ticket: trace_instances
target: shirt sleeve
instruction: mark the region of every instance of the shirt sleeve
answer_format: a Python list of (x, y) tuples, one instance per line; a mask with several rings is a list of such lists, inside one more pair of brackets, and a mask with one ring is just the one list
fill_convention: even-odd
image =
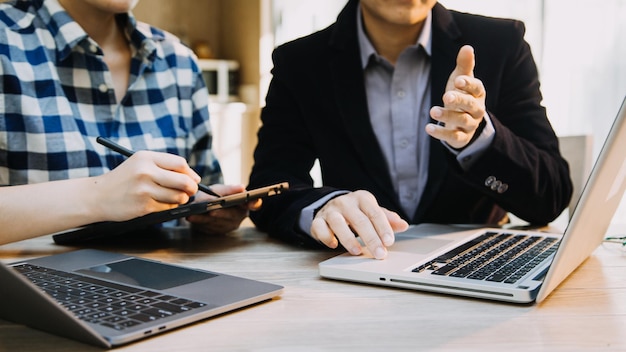
[(302, 209), (300, 215), (298, 224), (299, 230), (311, 236), (311, 225), (317, 211), (330, 200), (338, 196), (349, 193), (348, 191), (336, 191), (331, 193), (330, 193), (314, 202), (308, 206)]
[(456, 156), (456, 158), (463, 170), (468, 170), (473, 164), (484, 152), (491, 144), (495, 135), (495, 129), (488, 114), (486, 112), (484, 119), (485, 125), (480, 134), (475, 140), (462, 150), (456, 150), (443, 141), (442, 143), (447, 149)]

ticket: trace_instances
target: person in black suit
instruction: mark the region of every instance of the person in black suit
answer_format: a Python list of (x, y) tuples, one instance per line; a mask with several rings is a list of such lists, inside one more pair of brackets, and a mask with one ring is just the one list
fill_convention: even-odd
[[(303, 244), (321, 243), (334, 249), (340, 244), (356, 256), (363, 250), (356, 237), (360, 237), (376, 259), (384, 258), (396, 232), (404, 231), (410, 223), (475, 223), (500, 224), (507, 221), (507, 211), (533, 224), (548, 224), (566, 208), (572, 193), (568, 164), (560, 154), (557, 138), (547, 118), (541, 95), (537, 69), (529, 45), (524, 41), (525, 24), (515, 20), (491, 18), (448, 10), (434, 0), (397, 1), (393, 0), (350, 0), (334, 24), (321, 31), (280, 46), (273, 53), (273, 76), (267, 95), (249, 184), (250, 188), (287, 180), (291, 186), (289, 193), (266, 199), (261, 209), (249, 215), (258, 228), (279, 238)], [(316, 159), (320, 163), (323, 186), (314, 189), (310, 171)]]

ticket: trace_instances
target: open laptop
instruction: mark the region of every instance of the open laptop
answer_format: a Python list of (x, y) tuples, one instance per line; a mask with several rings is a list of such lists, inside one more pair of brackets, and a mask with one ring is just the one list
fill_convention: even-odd
[(396, 243), (389, 248), (388, 257), (384, 260), (376, 260), (367, 252), (360, 256), (352, 256), (346, 253), (319, 263), (320, 276), (327, 278), (419, 290), (520, 303), (541, 302), (602, 243), (607, 230), (626, 188), (626, 102), (625, 98), (606, 140), (564, 234), (548, 234), (541, 232), (507, 230), (498, 228), (463, 229), (458, 227), (441, 225), (418, 225), (396, 236)]
[(282, 293), (283, 286), (218, 273), (188, 268), (104, 251), (84, 249), (10, 264), (0, 263), (0, 318), (87, 343), (108, 348), (128, 343), (174, 329), (181, 326), (270, 299)]

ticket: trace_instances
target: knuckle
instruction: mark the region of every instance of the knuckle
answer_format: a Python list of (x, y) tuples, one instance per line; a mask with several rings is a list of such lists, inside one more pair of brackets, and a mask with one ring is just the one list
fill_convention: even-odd
[(156, 202), (141, 202), (137, 209), (140, 210), (141, 215), (147, 214), (158, 211), (163, 210)]
[(133, 190), (132, 193), (134, 193), (136, 198), (144, 203), (152, 199), (152, 195), (151, 188), (147, 182), (139, 182), (133, 186)]
[(463, 121), (464, 125), (468, 127), (467, 128), (468, 130), (471, 129), (477, 125), (476, 120), (471, 114), (464, 114)]
[(324, 215), (326, 222), (332, 226), (334, 225), (335, 226), (345, 224), (345, 220), (343, 216), (340, 212), (334, 211), (330, 211)]
[(381, 243), (380, 239), (376, 236), (366, 236), (364, 239), (362, 236), (363, 241), (368, 248), (373, 248), (380, 245)]
[(342, 208), (343, 207), (348, 203), (349, 203), (349, 199), (348, 195), (342, 195), (334, 198), (327, 202), (325, 206), (321, 209), (327, 209), (327, 211), (336, 207)]
[(190, 198), (188, 194), (184, 192), (177, 192), (177, 194), (175, 197), (175, 203), (180, 204), (184, 204), (188, 202)]
[(354, 227), (358, 229), (361, 229), (367, 227), (371, 222), (369, 217), (364, 214), (362, 214), (355, 216), (350, 222), (350, 224)]
[(185, 192), (187, 196), (192, 195), (196, 193), (198, 189), (198, 185), (192, 180), (188, 178), (186, 178), (183, 190), (183, 192)]
[(375, 221), (381, 218), (384, 218), (385, 216), (380, 206), (376, 205), (377, 206), (363, 207), (362, 211), (365, 215), (367, 220), (370, 221)]
[(314, 219), (311, 225), (311, 233), (313, 237), (320, 241), (324, 241), (330, 238), (331, 234), (325, 222), (321, 219), (317, 218), (318, 219)]
[(375, 201), (375, 199), (373, 195), (369, 192), (364, 190), (358, 190), (354, 192), (354, 193), (359, 201)]
[(471, 98), (470, 100), (469, 98), (467, 104), (469, 108), (469, 111), (476, 111), (477, 109), (477, 102), (475, 98)]
[(462, 131), (454, 131), (452, 135), (452, 139), (456, 142), (458, 143), (462, 143), (465, 139), (465, 135), (467, 135)]

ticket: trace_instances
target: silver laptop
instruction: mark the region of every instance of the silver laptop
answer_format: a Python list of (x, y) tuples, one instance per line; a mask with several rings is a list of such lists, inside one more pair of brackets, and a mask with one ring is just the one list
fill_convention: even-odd
[(319, 263), (320, 276), (327, 278), (403, 288), (520, 303), (541, 302), (602, 243), (609, 225), (626, 189), (626, 102), (625, 98), (606, 140), (564, 234), (549, 234), (542, 232), (508, 230), (497, 228), (485, 228), (473, 229), (441, 225), (418, 225), (396, 236), (396, 243), (389, 248), (388, 257), (384, 260), (376, 260), (367, 252), (360, 256), (352, 256), (346, 253)]
[(0, 264), (0, 318), (87, 343), (108, 348), (125, 344), (223, 313), (273, 298), (283, 292), (281, 286), (219, 273), (199, 270), (103, 251), (85, 249), (11, 264)]

